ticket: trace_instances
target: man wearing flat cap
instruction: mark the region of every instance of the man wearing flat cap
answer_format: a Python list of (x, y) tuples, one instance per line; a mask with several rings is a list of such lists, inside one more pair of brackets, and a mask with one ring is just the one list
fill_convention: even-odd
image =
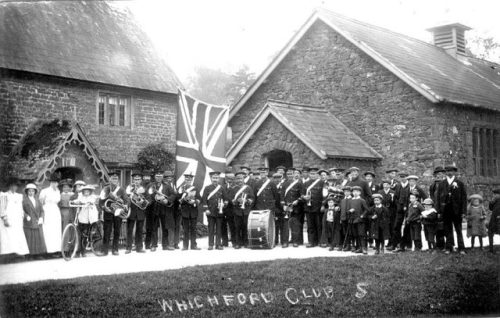
[(390, 168), (386, 170), (386, 179), (390, 181), (390, 188), (395, 191), (396, 189), (397, 184), (398, 186), (397, 173), (400, 171), (396, 168)]
[(372, 195), (371, 189), (369, 187), (367, 182), (359, 176), (359, 173), (360, 169), (356, 167), (352, 167), (349, 169), (350, 177), (350, 181), (346, 184), (351, 187), (357, 186), (361, 187), (362, 191), (361, 192), (361, 198), (363, 198), (368, 203)]
[(443, 220), (444, 230), (446, 234), (446, 254), (452, 253), (454, 245), (453, 228), (454, 228), (457, 236), (458, 250), (460, 254), (465, 254), (465, 249), (462, 231), (462, 219), (465, 217), (467, 209), (467, 193), (464, 183), (456, 176), (458, 169), (454, 166), (446, 166), (445, 169), (446, 173), (446, 177), (438, 186), (436, 193), (436, 207), (438, 211), (438, 220), (442, 217)]
[(240, 172), (244, 172), (245, 174), (244, 178), (243, 179), (244, 184), (250, 186), (253, 190), (255, 186), (255, 180), (251, 171), (251, 168), (247, 165), (243, 165), (241, 166), (240, 167)]

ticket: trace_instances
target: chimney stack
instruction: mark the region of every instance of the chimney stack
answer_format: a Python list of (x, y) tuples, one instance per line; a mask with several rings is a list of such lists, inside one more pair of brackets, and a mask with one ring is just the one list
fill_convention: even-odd
[(456, 58), (458, 58), (462, 56), (466, 56), (465, 39), (464, 32), (472, 29), (465, 25), (458, 23), (453, 23), (449, 24), (445, 24), (437, 26), (427, 29), (427, 31), (432, 32), (433, 44), (445, 50), (449, 54)]

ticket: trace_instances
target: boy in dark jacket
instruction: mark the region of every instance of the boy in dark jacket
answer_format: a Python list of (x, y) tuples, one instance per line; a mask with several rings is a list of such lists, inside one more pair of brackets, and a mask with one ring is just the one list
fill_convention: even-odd
[(390, 219), (389, 211), (382, 203), (384, 197), (380, 194), (374, 194), (372, 197), (374, 205), (371, 209), (370, 217), (371, 221), (371, 234), (373, 239), (375, 239), (375, 254), (380, 254), (380, 252), (384, 253), (384, 247), (385, 241), (389, 236), (389, 217)]
[(340, 217), (341, 214), (340, 203), (343, 193), (336, 191), (327, 197), (326, 204), (321, 208), (324, 210), (325, 220), (326, 239), (330, 241), (330, 246), (329, 250), (332, 251), (336, 248), (340, 251), (341, 250), (340, 245), (341, 226)]
[(353, 197), (349, 202), (348, 209), (349, 214), (348, 218), (352, 219), (352, 225), (353, 225), (351, 229), (357, 246), (355, 253), (360, 253), (367, 254), (366, 238), (365, 221), (366, 216), (369, 211), (368, 205), (365, 200), (361, 198), (362, 188), (359, 186), (352, 187)]
[(348, 251), (355, 247), (352, 241), (352, 232), (350, 231), (350, 227), (348, 215), (348, 210), (349, 202), (351, 198), (351, 190), (352, 190), (350, 186), (344, 186), (342, 189), (344, 193), (344, 197), (340, 203), (341, 213), (340, 218), (342, 225), (342, 238), (344, 239), (343, 246), (343, 251)]
[(421, 218), (422, 214), (421, 213), (424, 209), (422, 205), (418, 201), (418, 195), (415, 193), (410, 193), (410, 203), (408, 207), (406, 218), (406, 222), (405, 226), (408, 226), (409, 228), (411, 240), (412, 240), (415, 246), (415, 251), (420, 251), (422, 247), (421, 236), (422, 226), (421, 222)]
[(436, 242), (435, 242), (437, 226), (437, 211), (433, 207), (433, 203), (432, 199), (428, 198), (423, 201), (424, 212), (423, 210), (422, 215), (422, 223), (424, 226), (424, 233), (428, 244), (428, 248), (430, 252), (434, 253), (434, 249), (436, 248)]

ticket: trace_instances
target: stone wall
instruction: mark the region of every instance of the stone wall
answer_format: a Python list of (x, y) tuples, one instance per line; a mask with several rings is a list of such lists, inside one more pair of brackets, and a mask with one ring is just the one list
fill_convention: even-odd
[(259, 167), (264, 165), (265, 159), (262, 155), (272, 150), (282, 150), (292, 153), (293, 166), (299, 168), (305, 166), (323, 168), (327, 168), (335, 166), (345, 167), (356, 166), (365, 171), (374, 169), (374, 162), (359, 160), (352, 160), (328, 158), (326, 161), (321, 159), (290, 131), (279, 122), (276, 118), (269, 116), (236, 157), (232, 161), (231, 165), (236, 168), (243, 164), (249, 165), (254, 171)]
[[(76, 120), (80, 125), (101, 157), (107, 164), (115, 166), (132, 165), (136, 162), (137, 153), (148, 143), (164, 143), (171, 152), (175, 153), (177, 101), (177, 96), (173, 94), (166, 94), (86, 82), (62, 79), (22, 72), (9, 71), (0, 69), (0, 107), (4, 116), (0, 123), (0, 141), (2, 145), (0, 149), (0, 158), (4, 158), (24, 133), (29, 124), (36, 119), (63, 119)], [(98, 126), (97, 121), (97, 103), (100, 90), (101, 91), (131, 96), (133, 113), (133, 127), (105, 126)]]
[[(233, 140), (237, 139), (245, 129), (247, 124), (265, 104), (268, 98), (307, 104), (323, 105), (340, 120), (384, 157), (375, 170), (381, 176), (387, 167), (394, 167), (423, 176), (422, 182), (429, 184), (434, 165), (455, 163), (461, 169), (462, 177), (475, 192), (500, 185), (500, 178), (481, 178), (472, 176), (472, 127), (478, 125), (500, 129), (500, 113), (469, 107), (463, 107), (451, 104), (433, 104), (321, 21), (315, 23), (229, 123), (233, 133)], [(250, 142), (245, 148), (251, 147)]]

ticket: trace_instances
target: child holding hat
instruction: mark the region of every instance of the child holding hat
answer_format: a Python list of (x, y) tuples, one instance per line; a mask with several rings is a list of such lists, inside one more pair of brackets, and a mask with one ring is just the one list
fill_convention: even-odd
[(437, 211), (433, 207), (433, 199), (428, 198), (423, 201), (424, 212), (422, 210), (422, 223), (424, 227), (424, 234), (428, 244), (428, 250), (433, 253), (436, 246), (437, 219)]
[(485, 226), (486, 213), (485, 209), (483, 205), (483, 199), (481, 195), (477, 194), (474, 194), (469, 197), (469, 203), (467, 207), (467, 237), (471, 237), (471, 248), (474, 248), (475, 238), (478, 237), (479, 242), (481, 250), (483, 247), (483, 237), (486, 237), (486, 224)]

